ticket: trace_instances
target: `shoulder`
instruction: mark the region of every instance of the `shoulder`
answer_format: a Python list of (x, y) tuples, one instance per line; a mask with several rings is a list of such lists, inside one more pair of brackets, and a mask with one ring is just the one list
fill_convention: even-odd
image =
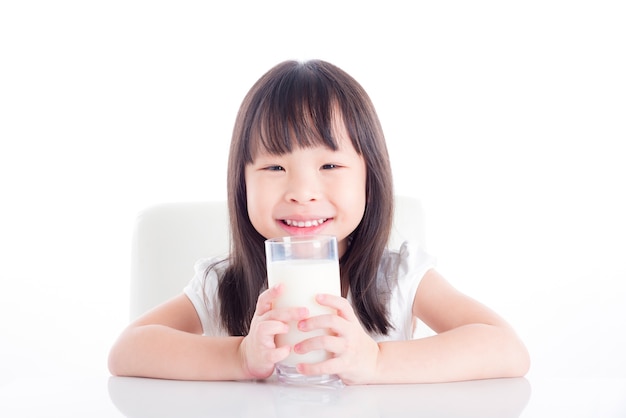
[(228, 261), (222, 258), (215, 257), (199, 259), (194, 265), (194, 276), (185, 288), (186, 294), (190, 290), (201, 293), (207, 293), (207, 290), (216, 291), (219, 279), (223, 274), (228, 265)]
[(378, 278), (379, 287), (381, 294), (388, 293), (391, 299), (391, 303), (399, 303), (403, 308), (407, 305), (411, 306), (413, 302), (417, 289), (427, 272), (435, 267), (436, 263), (435, 258), (428, 254), (421, 246), (417, 246), (409, 242), (404, 242), (398, 250), (388, 250), (383, 256), (379, 267)]
[(202, 273), (208, 273), (213, 272), (214, 274), (221, 275), (228, 266), (228, 259), (223, 257), (211, 257), (207, 258), (203, 258), (196, 261), (194, 265), (194, 270), (195, 274)]
[(386, 300), (390, 320), (394, 328), (385, 336), (377, 336), (376, 340), (408, 340), (414, 337), (413, 304), (417, 290), (426, 273), (435, 266), (435, 258), (429, 255), (422, 247), (405, 241), (397, 250), (388, 250), (383, 255), (379, 269), (378, 276), (379, 295)]
[(194, 266), (194, 276), (184, 289), (184, 292), (193, 304), (201, 321), (205, 335), (214, 335), (224, 333), (219, 320), (220, 314), (218, 291), (219, 280), (229, 264), (227, 259), (214, 257), (201, 259), (196, 262)]
[(221, 257), (211, 257), (209, 258), (203, 258), (196, 261), (194, 265), (194, 277), (203, 281), (213, 281), (222, 276), (229, 265), (228, 259)]
[(423, 247), (419, 246), (405, 240), (398, 250), (389, 250), (384, 253), (381, 262), (379, 273), (389, 279), (393, 279), (398, 281), (415, 280), (420, 280), (428, 270), (435, 267), (436, 263), (436, 259), (426, 252)]

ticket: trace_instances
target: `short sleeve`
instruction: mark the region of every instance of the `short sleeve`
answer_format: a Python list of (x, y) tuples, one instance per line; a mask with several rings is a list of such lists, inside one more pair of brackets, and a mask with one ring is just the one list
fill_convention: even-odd
[(202, 325), (204, 336), (227, 336), (228, 334), (222, 325), (220, 319), (220, 315), (219, 300), (217, 296), (218, 274), (223, 270), (223, 265), (218, 258), (210, 258), (197, 261), (194, 266), (194, 277), (183, 290), (184, 294), (190, 299), (197, 313)]
[(408, 242), (404, 242), (397, 252), (391, 252), (387, 254), (383, 264), (385, 268), (384, 274), (387, 278), (390, 293), (389, 302), (389, 316), (394, 328), (387, 336), (374, 336), (378, 341), (389, 340), (408, 340), (414, 338), (417, 324), (413, 315), (413, 304), (418, 286), (428, 270), (435, 267), (437, 261), (423, 249)]

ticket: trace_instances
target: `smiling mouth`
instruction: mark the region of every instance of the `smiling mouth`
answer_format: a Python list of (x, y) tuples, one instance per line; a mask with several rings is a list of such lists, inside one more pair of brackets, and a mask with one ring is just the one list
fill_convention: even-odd
[(281, 221), (285, 224), (285, 225), (299, 228), (314, 227), (321, 225), (326, 222), (329, 218), (321, 218), (321, 219), (302, 221), (298, 221), (286, 219)]

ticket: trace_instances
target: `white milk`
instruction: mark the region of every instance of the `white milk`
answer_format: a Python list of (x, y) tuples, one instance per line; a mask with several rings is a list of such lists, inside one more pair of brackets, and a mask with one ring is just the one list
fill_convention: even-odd
[[(334, 260), (287, 260), (268, 263), (268, 283), (270, 287), (280, 284), (284, 284), (283, 294), (274, 302), (274, 307), (308, 307), (311, 316), (334, 313), (335, 310), (319, 305), (315, 300), (315, 294), (325, 293), (340, 296), (340, 279), (338, 262)], [(328, 335), (328, 330), (319, 330), (304, 332), (297, 330), (297, 322), (290, 322), (288, 334), (278, 334), (275, 339), (278, 346), (288, 345), (292, 346), (305, 339), (320, 335)], [(290, 366), (294, 366), (298, 363), (313, 363), (325, 360), (330, 357), (325, 350), (317, 350), (302, 354), (297, 354), (292, 351), (287, 359), (280, 363)]]

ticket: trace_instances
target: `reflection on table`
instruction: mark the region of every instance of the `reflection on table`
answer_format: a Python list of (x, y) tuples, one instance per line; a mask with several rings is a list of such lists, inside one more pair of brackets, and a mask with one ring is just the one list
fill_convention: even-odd
[(126, 416), (131, 418), (148, 417), (170, 417), (174, 416), (197, 417), (217, 416), (262, 417), (386, 417), (416, 416), (501, 418), (519, 417), (529, 400), (532, 388), (525, 378), (509, 379), (499, 379), (441, 384), (348, 386), (340, 389), (283, 385), (274, 380), (238, 382), (197, 382), (115, 377), (110, 377), (108, 384), (109, 396), (116, 407)]

